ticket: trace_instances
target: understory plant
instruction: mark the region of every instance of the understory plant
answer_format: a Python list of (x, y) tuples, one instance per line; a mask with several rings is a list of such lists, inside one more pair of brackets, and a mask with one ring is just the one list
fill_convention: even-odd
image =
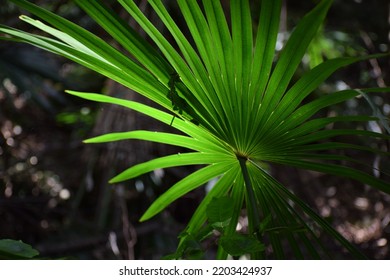
[[(11, 0), (16, 4), (40, 20), (21, 15), (22, 20), (51, 35), (47, 37), (1, 26), (2, 39), (28, 43), (70, 59), (102, 74), (150, 99), (164, 109), (158, 109), (136, 102), (97, 93), (67, 92), (72, 95), (98, 102), (115, 104), (140, 112), (176, 129), (177, 133), (141, 130), (106, 134), (84, 141), (91, 143), (136, 139), (183, 147), (187, 152), (160, 157), (131, 167), (111, 179), (111, 184), (134, 178), (157, 169), (193, 165), (202, 166), (172, 186), (153, 203), (139, 220), (144, 221), (157, 215), (173, 202), (193, 190), (213, 181), (213, 186), (199, 205), (185, 229), (180, 235), (178, 249), (170, 258), (183, 258), (200, 257), (203, 240), (217, 237), (217, 259), (246, 255), (253, 259), (270, 258), (328, 258), (337, 257), (320, 238), (322, 232), (329, 235), (354, 258), (364, 258), (363, 254), (334, 229), (329, 223), (272, 176), (269, 166), (273, 164), (282, 165), (343, 177), (369, 185), (385, 193), (390, 193), (389, 183), (364, 171), (365, 164), (349, 156), (329, 151), (360, 150), (381, 156), (388, 156), (388, 152), (369, 146), (333, 141), (338, 135), (389, 140), (389, 136), (372, 131), (349, 129), (329, 129), (330, 124), (357, 122), (382, 121), (376, 116), (338, 116), (320, 117), (319, 111), (350, 99), (389, 89), (349, 89), (318, 95), (313, 93), (330, 75), (340, 68), (371, 57), (351, 57), (330, 59), (307, 71), (297, 81), (293, 79), (311, 41), (315, 37), (333, 1), (323, 0), (299, 21), (280, 52), (275, 52), (282, 4), (282, 0), (231, 0), (229, 12), (225, 11), (220, 1), (176, 0), (186, 27), (180, 27), (161, 0), (147, 0), (173, 39), (168, 40), (132, 0), (117, 0), (147, 34), (145, 39), (100, 0), (75, 0), (77, 4), (104, 29), (108, 32), (124, 51), (120, 51), (104, 40), (75, 24), (27, 1)], [(247, 216), (249, 226), (245, 232), (237, 232), (237, 224), (241, 215)], [(252, 15), (251, 4), (260, 6), (259, 15)]]

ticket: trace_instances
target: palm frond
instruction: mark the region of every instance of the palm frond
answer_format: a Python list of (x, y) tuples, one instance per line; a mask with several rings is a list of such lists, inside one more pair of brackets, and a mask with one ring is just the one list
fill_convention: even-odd
[[(268, 246), (265, 251), (250, 252), (251, 258), (330, 258), (332, 254), (321, 241), (319, 229), (331, 236), (356, 258), (364, 257), (327, 222), (268, 173), (263, 166), (270, 164), (281, 164), (343, 177), (364, 183), (390, 194), (390, 184), (346, 163), (362, 164), (358, 159), (325, 151), (351, 149), (388, 157), (389, 152), (358, 144), (343, 143), (332, 139), (345, 135), (358, 138), (388, 140), (390, 136), (371, 131), (348, 129), (327, 129), (328, 124), (335, 124), (378, 120), (378, 116), (353, 116), (315, 117), (320, 110), (362, 95), (378, 92), (388, 92), (389, 88), (347, 90), (318, 95), (312, 94), (327, 78), (340, 68), (377, 56), (338, 58), (326, 61), (307, 72), (294, 83), (292, 79), (308, 47), (324, 20), (332, 0), (323, 0), (301, 20), (294, 30), (280, 54), (274, 59), (282, 1), (268, 0), (261, 1), (258, 25), (254, 24), (249, 0), (230, 0), (230, 16), (226, 16), (220, 1), (204, 1), (176, 0), (190, 34), (184, 33), (161, 0), (148, 1), (175, 42), (170, 42), (132, 0), (118, 1), (152, 40), (153, 44), (141, 36), (101, 1), (76, 0), (77, 4), (83, 9), (125, 49), (129, 56), (83, 28), (24, 0), (11, 0), (47, 23), (23, 15), (21, 19), (52, 36), (53, 38), (32, 34), (0, 25), (0, 32), (7, 35), (6, 39), (31, 44), (65, 57), (100, 73), (147, 97), (172, 113), (165, 112), (137, 102), (99, 94), (68, 91), (68, 93), (88, 100), (118, 105), (139, 112), (175, 128), (184, 134), (144, 131), (116, 132), (87, 139), (85, 143), (99, 143), (137, 139), (179, 146), (193, 151), (154, 159), (131, 167), (112, 179), (112, 183), (123, 181), (157, 169), (197, 164), (203, 167), (179, 181), (159, 197), (141, 217), (142, 221), (152, 218), (178, 198), (212, 180), (216, 180), (215, 185), (200, 204), (180, 238), (179, 252), (190, 238), (202, 241), (212, 228), (208, 223), (207, 208), (216, 198), (229, 197), (234, 210), (230, 222), (223, 232), (222, 241), (236, 235), (238, 220), (244, 207), (249, 221), (247, 232), (250, 238)], [(228, 258), (226, 246), (219, 242), (216, 258)]]

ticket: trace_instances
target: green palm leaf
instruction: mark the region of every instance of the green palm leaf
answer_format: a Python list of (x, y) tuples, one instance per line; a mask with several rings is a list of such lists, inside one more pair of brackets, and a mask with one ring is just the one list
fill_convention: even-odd
[[(261, 0), (258, 26), (255, 31), (249, 0), (230, 0), (230, 17), (225, 15), (220, 1), (204, 1), (176, 0), (190, 34), (183, 32), (161, 0), (148, 1), (175, 42), (176, 48), (143, 13), (132, 0), (118, 0), (124, 9), (133, 17), (154, 43), (150, 43), (100, 1), (76, 0), (78, 4), (132, 56), (127, 56), (87, 30), (24, 0), (11, 0), (47, 23), (42, 22), (23, 15), (21, 19), (52, 36), (53, 38), (31, 34), (0, 25), (0, 32), (7, 35), (6, 39), (28, 43), (71, 59), (102, 74), (147, 97), (172, 113), (167, 112), (136, 102), (99, 94), (68, 91), (68, 93), (88, 100), (118, 105), (144, 114), (178, 130), (181, 134), (146, 131), (115, 132), (88, 139), (85, 143), (99, 143), (138, 139), (182, 147), (193, 151), (158, 158), (133, 166), (111, 179), (112, 184), (158, 169), (197, 164), (203, 167), (179, 181), (159, 197), (141, 217), (142, 221), (152, 218), (181, 196), (215, 179), (215, 184), (200, 204), (180, 238), (177, 257), (181, 257), (188, 240), (196, 239), (199, 243), (212, 233), (212, 225), (208, 224), (207, 208), (219, 198), (227, 196), (232, 203), (232, 216), (225, 228), (217, 252), (217, 258), (222, 259), (228, 257), (226, 242), (233, 239), (243, 245), (256, 243), (259, 249), (265, 243), (271, 247), (271, 255), (262, 250), (248, 251), (252, 258), (328, 258), (333, 256), (318, 236), (319, 229), (331, 236), (354, 257), (363, 258), (361, 254), (320, 216), (268, 173), (266, 165), (276, 163), (325, 173), (359, 181), (390, 194), (390, 186), (388, 182), (345, 164), (352, 163), (364, 166), (360, 161), (347, 156), (323, 152), (329, 150), (360, 150), (387, 157), (389, 152), (362, 145), (338, 142), (332, 139), (345, 135), (367, 139), (390, 140), (389, 136), (370, 131), (347, 129), (326, 129), (327, 125), (354, 122), (379, 121), (387, 128), (384, 118), (374, 112), (375, 116), (341, 116), (316, 118), (316, 114), (322, 109), (362, 95), (367, 99), (369, 93), (388, 92), (389, 88), (346, 90), (318, 96), (311, 94), (335, 71), (356, 62), (378, 56), (339, 58), (326, 61), (305, 73), (296, 83), (292, 79), (311, 41), (322, 24), (332, 1), (323, 0), (299, 22), (276, 60), (275, 51), (282, 1)], [(244, 206), (249, 223), (246, 233), (237, 237), (237, 224)], [(311, 101), (302, 104), (309, 96)]]
[(232, 168), (232, 163), (228, 164), (224, 162), (213, 164), (203, 168), (189, 175), (174, 185), (167, 191), (163, 195), (156, 199), (153, 203), (143, 215), (140, 220), (143, 221), (149, 219), (161, 211), (174, 201), (185, 194), (209, 181), (212, 179), (217, 177), (228, 171)]

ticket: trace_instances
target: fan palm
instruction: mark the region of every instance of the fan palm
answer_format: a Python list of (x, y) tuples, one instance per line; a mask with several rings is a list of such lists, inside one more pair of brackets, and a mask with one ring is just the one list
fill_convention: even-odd
[[(383, 192), (390, 193), (389, 183), (347, 165), (357, 161), (347, 156), (324, 153), (328, 150), (356, 149), (384, 155), (388, 154), (370, 147), (330, 141), (334, 136), (347, 135), (390, 139), (382, 134), (363, 130), (341, 129), (325, 129), (329, 124), (341, 122), (364, 122), (378, 119), (368, 116), (313, 117), (319, 110), (355, 97), (384, 89), (343, 90), (320, 96), (311, 95), (311, 101), (301, 102), (307, 97), (336, 70), (368, 57), (330, 59), (306, 72), (299, 80), (293, 83), (292, 79), (310, 43), (324, 20), (332, 0), (323, 0), (298, 23), (276, 60), (275, 48), (279, 27), (282, 0), (262, 0), (258, 24), (253, 24), (249, 0), (230, 0), (230, 21), (228, 21), (220, 1), (203, 0), (201, 5), (197, 1), (181, 0), (177, 2), (190, 34), (190, 41), (173, 19), (161, 0), (148, 1), (175, 41), (175, 46), (153, 25), (132, 0), (118, 1), (137, 22), (155, 44), (149, 43), (99, 0), (76, 0), (77, 4), (110, 34), (131, 56), (119, 51), (100, 38), (82, 28), (27, 1), (11, 0), (49, 24), (21, 15), (22, 20), (50, 34), (55, 39), (1, 26), (0, 31), (7, 35), (5, 39), (29, 43), (73, 60), (106, 76), (149, 98), (166, 109), (160, 110), (140, 103), (99, 94), (68, 91), (72, 95), (95, 101), (120, 105), (147, 115), (177, 129), (179, 134), (150, 131), (135, 131), (112, 133), (85, 140), (90, 143), (135, 139), (158, 142), (183, 147), (192, 151), (158, 158), (130, 167), (109, 181), (115, 183), (133, 178), (156, 169), (199, 164), (203, 167), (174, 184), (151, 205), (141, 218), (143, 222), (158, 214), (176, 199), (214, 179), (216, 183), (203, 199), (180, 238), (178, 250), (172, 257), (183, 257), (216, 229), (220, 232), (217, 257), (223, 259), (230, 255), (250, 254), (252, 258), (287, 258), (292, 254), (296, 258), (328, 258), (333, 256), (319, 239), (318, 228), (329, 234), (356, 258), (365, 257), (321, 217), (271, 175), (267, 169), (267, 164), (280, 164), (349, 178), (372, 186)], [(236, 224), (244, 208), (249, 222), (248, 233), (240, 235), (236, 233)]]

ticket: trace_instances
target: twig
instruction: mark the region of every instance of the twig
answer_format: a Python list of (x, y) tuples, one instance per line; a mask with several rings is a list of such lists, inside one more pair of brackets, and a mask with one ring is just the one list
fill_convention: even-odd
[[(381, 68), (379, 64), (377, 59), (373, 58), (368, 60), (372, 68), (374, 76), (376, 79), (378, 86), (383, 88), (386, 87), (386, 84), (383, 78), (383, 73)], [(364, 42), (367, 47), (371, 52), (375, 52), (375, 48), (373, 43), (369, 35), (364, 31), (360, 31), (361, 38), (362, 38)]]
[(122, 231), (127, 247), (127, 259), (134, 259), (134, 247), (137, 242), (137, 233), (133, 225), (129, 222), (128, 209), (126, 204), (126, 200), (123, 195), (124, 194), (124, 190), (122, 185), (118, 185), (115, 189), (119, 202), (122, 213)]

